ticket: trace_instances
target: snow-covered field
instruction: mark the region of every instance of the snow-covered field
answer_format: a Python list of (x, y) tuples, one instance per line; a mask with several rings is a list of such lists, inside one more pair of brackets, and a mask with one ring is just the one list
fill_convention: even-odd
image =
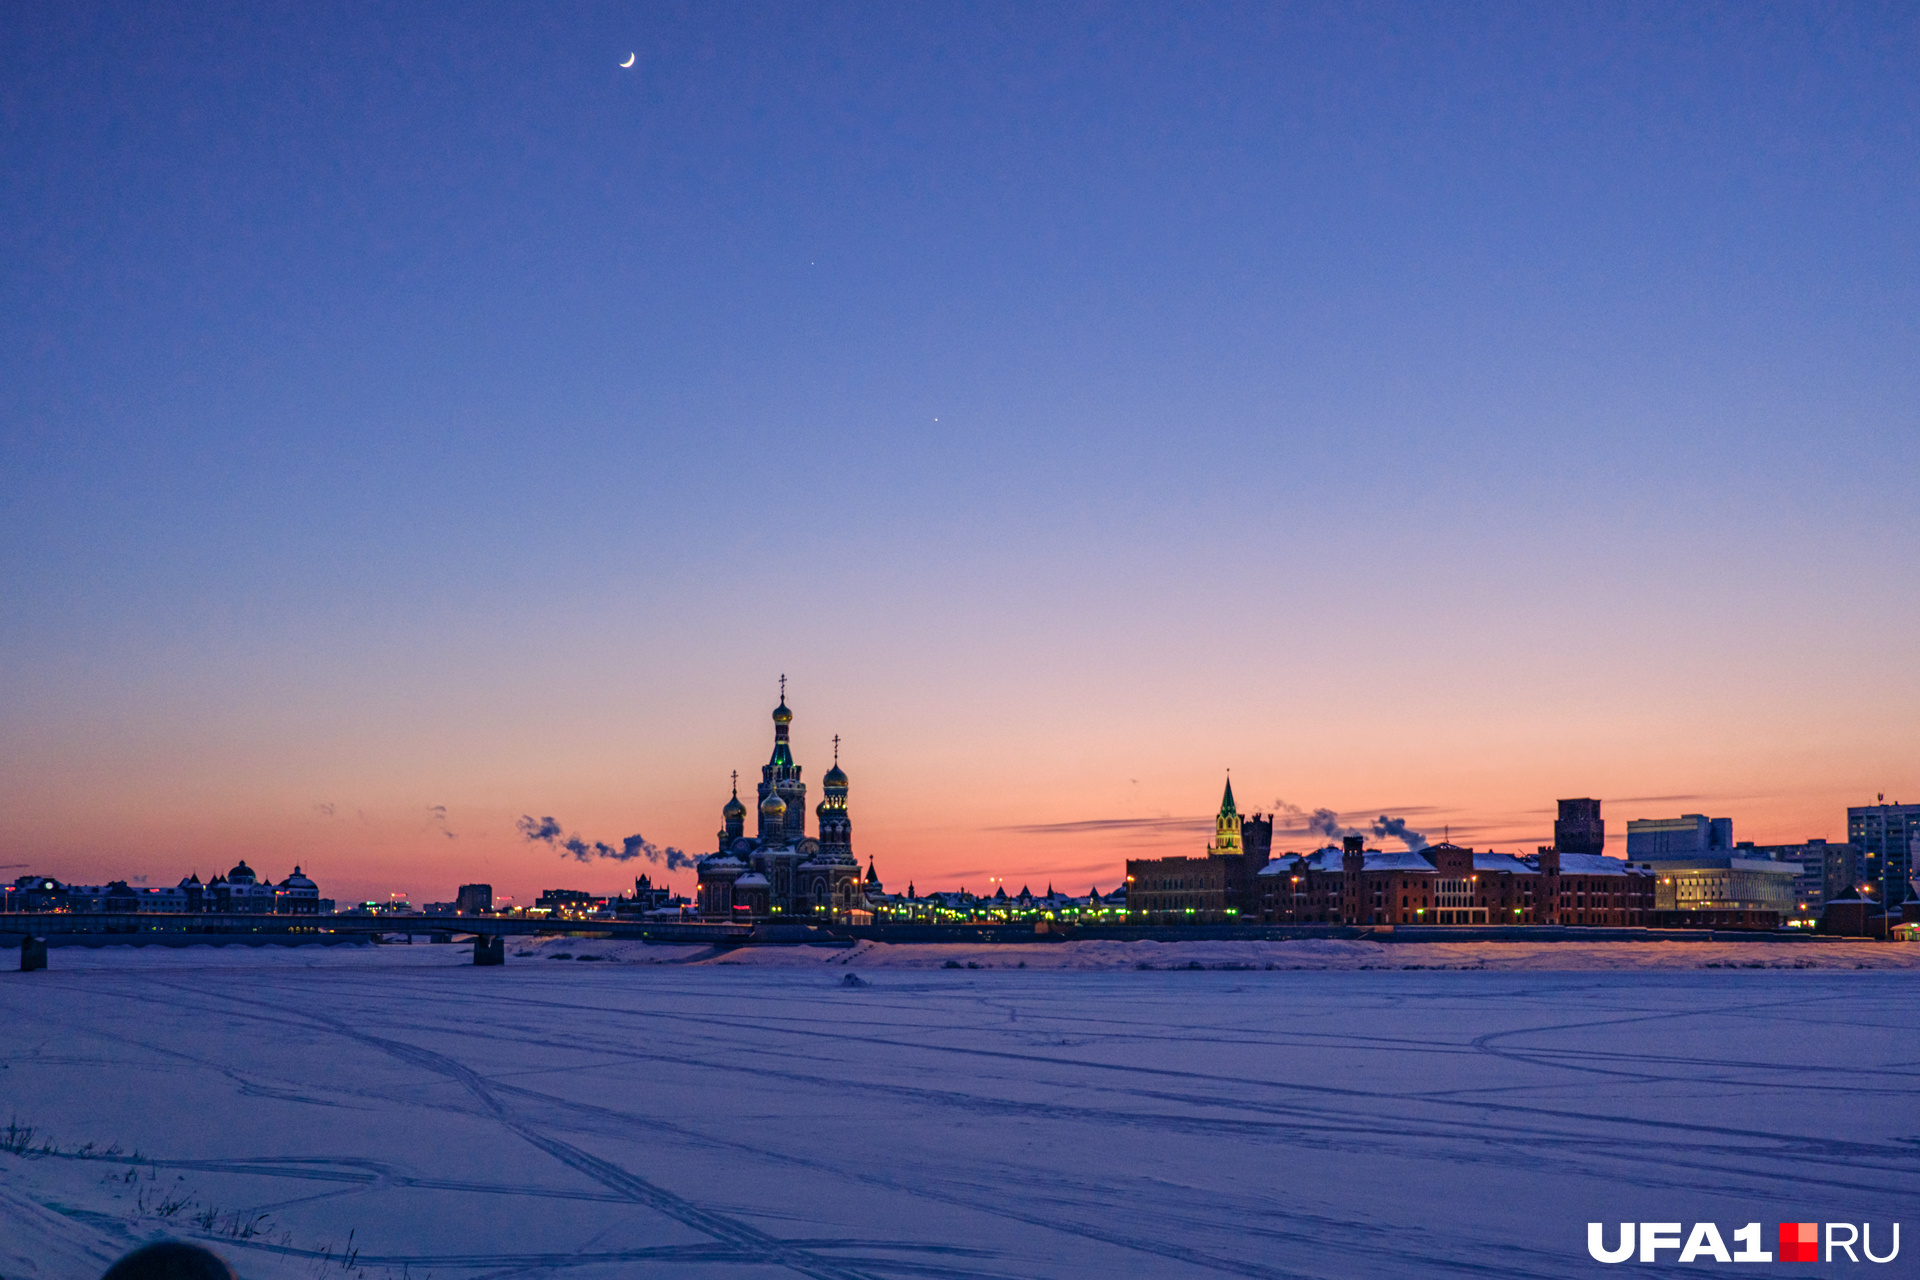
[[(1330, 1276), (1673, 1274), (1676, 1265), (1599, 1267), (1584, 1252), (1587, 1221), (1899, 1221), (1920, 1194), (1920, 1017), (1915, 1017), (1915, 947), (1863, 944), (1065, 944), (977, 948), (763, 948), (733, 953), (558, 939), (510, 944), (506, 968), (473, 968), (466, 947), (56, 949), (48, 972), (0, 974), (0, 1121), (33, 1127), (32, 1154), (0, 1153), (0, 1277), (93, 1277), (130, 1244), (159, 1233), (214, 1238), (248, 1278), (680, 1275), (726, 1277)], [(1920, 1244), (1903, 1238), (1900, 1260), (1874, 1274), (1916, 1274)]]

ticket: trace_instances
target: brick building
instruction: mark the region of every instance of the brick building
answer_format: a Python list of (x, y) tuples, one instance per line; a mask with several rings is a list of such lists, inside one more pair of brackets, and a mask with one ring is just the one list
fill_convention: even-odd
[(1604, 854), (1605, 824), (1601, 814), (1601, 801), (1593, 798), (1558, 799), (1558, 813), (1554, 826), (1554, 847), (1564, 853)]
[(1542, 849), (1532, 857), (1473, 850), (1449, 844), (1395, 852), (1366, 850), (1360, 837), (1347, 837), (1343, 849), (1325, 849), (1310, 855), (1285, 855), (1268, 863), (1255, 876), (1256, 919), (1261, 923), (1394, 924), (1447, 925), (1540, 924), (1642, 926), (1653, 923), (1655, 875), (1610, 857)]
[(1272, 837), (1272, 817), (1255, 814), (1242, 819), (1237, 810), (1229, 779), (1217, 817), (1215, 839), (1204, 855), (1128, 860), (1126, 886), (1129, 922), (1153, 924), (1194, 923), (1224, 923), (1254, 920), (1257, 912), (1256, 875), (1269, 861)]

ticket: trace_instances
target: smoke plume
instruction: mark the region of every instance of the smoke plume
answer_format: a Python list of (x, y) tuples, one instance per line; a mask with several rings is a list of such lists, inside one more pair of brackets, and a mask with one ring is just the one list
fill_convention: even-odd
[(565, 857), (569, 856), (582, 863), (598, 859), (626, 862), (641, 858), (656, 864), (663, 864), (667, 870), (694, 869), (697, 859), (672, 846), (657, 846), (637, 833), (626, 837), (618, 847), (599, 841), (588, 841), (576, 834), (564, 834), (562, 825), (552, 816), (535, 817), (525, 814), (515, 824), (522, 837), (530, 843), (543, 843)]
[(1346, 836), (1364, 834), (1363, 829), (1345, 826), (1340, 823), (1338, 813), (1330, 808), (1318, 807), (1310, 811), (1282, 799), (1276, 799), (1272, 806), (1274, 813), (1285, 818), (1287, 829), (1321, 836), (1330, 841), (1337, 841)]
[(1357, 829), (1345, 827), (1338, 820), (1338, 813), (1325, 807), (1315, 809), (1306, 820), (1307, 831), (1323, 834), (1329, 841), (1335, 841), (1351, 834), (1359, 834)]
[(1422, 832), (1409, 827), (1405, 819), (1381, 814), (1366, 827), (1342, 825), (1337, 811), (1322, 807), (1309, 810), (1277, 798), (1272, 807), (1275, 814), (1285, 818), (1288, 829), (1318, 835), (1333, 843), (1349, 836), (1372, 836), (1377, 839), (1391, 837), (1401, 840), (1411, 852), (1426, 848), (1429, 842)]
[(1391, 817), (1382, 813), (1372, 825), (1372, 833), (1376, 838), (1394, 837), (1404, 842), (1408, 850), (1416, 852), (1427, 847), (1429, 842), (1421, 832), (1411, 829), (1403, 818)]

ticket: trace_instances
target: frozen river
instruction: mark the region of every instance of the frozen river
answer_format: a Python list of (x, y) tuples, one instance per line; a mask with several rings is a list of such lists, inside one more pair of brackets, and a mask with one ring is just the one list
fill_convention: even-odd
[[(0, 975), (0, 1118), (31, 1127), (38, 1154), (0, 1153), (0, 1277), (92, 1277), (129, 1244), (157, 1233), (217, 1237), (244, 1277), (347, 1278), (343, 1254), (366, 1276), (511, 1276), (1117, 1277), (1669, 1274), (1689, 1268), (1600, 1267), (1585, 1257), (1588, 1220), (1765, 1222), (1910, 1219), (1920, 1185), (1920, 1034), (1912, 969), (1431, 972), (1375, 969), (1086, 971), (867, 967), (859, 972), (799, 948), (750, 965), (545, 962), (522, 956), (495, 970), (470, 966), (464, 948), (424, 947), (56, 951), (49, 972)], [(1899, 1261), (1872, 1274), (1916, 1274), (1920, 1244), (1905, 1239)]]

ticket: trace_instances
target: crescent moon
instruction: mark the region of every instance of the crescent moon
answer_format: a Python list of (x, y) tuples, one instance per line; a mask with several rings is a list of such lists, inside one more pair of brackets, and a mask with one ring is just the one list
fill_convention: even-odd
[(634, 65), (636, 55), (630, 52), (628, 59), (618, 65), (623, 68), (630, 68)]

